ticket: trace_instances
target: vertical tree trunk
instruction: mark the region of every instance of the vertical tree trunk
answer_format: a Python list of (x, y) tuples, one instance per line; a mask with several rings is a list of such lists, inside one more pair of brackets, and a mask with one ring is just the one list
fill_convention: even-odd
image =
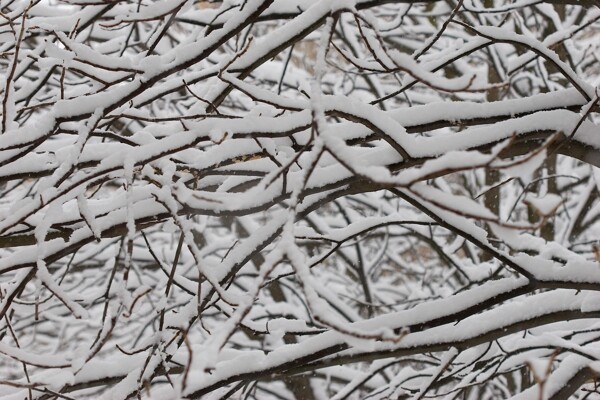
[[(484, 197), (484, 205), (496, 215), (499, 215), (500, 207), (500, 187), (495, 187), (487, 192)], [(485, 184), (487, 188), (498, 184), (500, 177), (499, 171), (491, 169), (486, 169), (485, 174)], [(493, 62), (492, 56), (490, 51), (490, 56), (488, 72), (488, 83), (493, 84), (498, 83), (500, 80), (499, 74)], [(486, 97), (488, 102), (498, 101), (500, 98), (499, 88), (492, 88), (487, 91)], [(491, 259), (491, 255), (487, 253), (483, 253), (481, 260), (484, 261), (488, 261)], [(485, 0), (486, 7), (491, 7), (494, 3), (489, 0)], [(488, 236), (492, 238), (492, 232), (487, 226)]]

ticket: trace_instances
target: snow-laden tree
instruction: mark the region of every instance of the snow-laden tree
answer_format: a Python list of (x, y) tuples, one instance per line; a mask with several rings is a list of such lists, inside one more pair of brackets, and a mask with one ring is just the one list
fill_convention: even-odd
[(600, 127), (600, 5), (596, 0), (458, 0), (414, 2), (403, 0), (0, 0), (0, 399), (128, 399), (230, 398), (251, 399), (600, 399), (595, 379), (600, 375)]

